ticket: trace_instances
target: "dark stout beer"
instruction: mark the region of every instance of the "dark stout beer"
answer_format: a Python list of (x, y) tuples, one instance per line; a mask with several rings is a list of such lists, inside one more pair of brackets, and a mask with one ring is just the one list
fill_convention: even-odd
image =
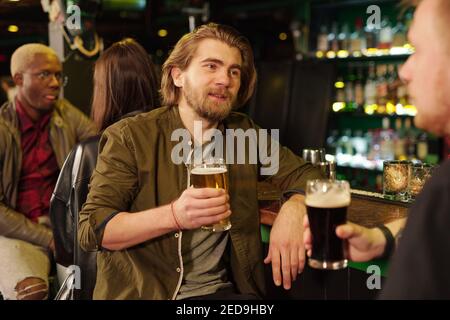
[(334, 197), (330, 194), (314, 194), (316, 195), (307, 196), (306, 201), (307, 212), (309, 221), (312, 238), (312, 255), (309, 262), (311, 267), (323, 269), (339, 269), (347, 265), (345, 254), (345, 242), (336, 236), (336, 227), (346, 223), (346, 218), (347, 208), (350, 202), (350, 195), (341, 195)]
[[(196, 188), (220, 188), (224, 189), (228, 192), (227, 170), (226, 167), (196, 167), (191, 170), (191, 176), (190, 174), (191, 184)], [(223, 231), (231, 229), (231, 224), (229, 218), (226, 219), (222, 220), (217, 224), (201, 227), (204, 229), (214, 231)]]

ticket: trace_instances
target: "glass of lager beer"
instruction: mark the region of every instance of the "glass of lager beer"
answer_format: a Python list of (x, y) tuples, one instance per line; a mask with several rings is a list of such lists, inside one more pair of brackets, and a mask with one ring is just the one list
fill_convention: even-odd
[[(191, 165), (190, 174), (190, 183), (196, 188), (221, 188), (228, 192), (228, 177), (226, 164), (222, 158), (210, 158), (199, 164), (195, 163)], [(231, 223), (229, 218), (226, 218), (213, 225), (202, 226), (202, 229), (214, 232), (220, 232), (228, 230), (231, 228)]]
[(346, 222), (347, 209), (350, 204), (350, 187), (348, 181), (326, 180), (308, 180), (306, 190), (306, 205), (312, 239), (312, 254), (308, 261), (309, 266), (313, 268), (335, 270), (347, 267), (347, 260), (345, 256), (345, 241), (337, 237), (336, 232), (336, 227)]

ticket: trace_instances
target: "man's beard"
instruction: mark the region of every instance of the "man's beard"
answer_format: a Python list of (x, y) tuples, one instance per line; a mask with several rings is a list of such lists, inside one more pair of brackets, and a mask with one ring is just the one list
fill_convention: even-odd
[[(230, 113), (236, 99), (235, 97), (231, 97), (231, 93), (225, 89), (207, 89), (200, 93), (196, 93), (192, 88), (189, 81), (187, 81), (183, 89), (183, 94), (185, 98), (187, 103), (201, 118), (214, 122), (219, 122), (225, 119)], [(207, 95), (212, 94), (224, 96), (226, 98), (224, 102), (215, 101)]]

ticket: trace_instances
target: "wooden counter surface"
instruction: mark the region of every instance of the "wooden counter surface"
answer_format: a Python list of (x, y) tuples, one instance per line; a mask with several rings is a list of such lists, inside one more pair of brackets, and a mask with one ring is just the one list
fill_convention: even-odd
[[(350, 206), (348, 210), (348, 220), (366, 227), (373, 227), (379, 224), (385, 224), (391, 221), (399, 218), (403, 218), (407, 216), (408, 208), (410, 204), (401, 202), (387, 200), (374, 196), (359, 194), (352, 193), (352, 198)], [(281, 192), (275, 189), (266, 183), (260, 183), (258, 189), (258, 197), (260, 204), (261, 223), (268, 225), (272, 225), (281, 204)]]

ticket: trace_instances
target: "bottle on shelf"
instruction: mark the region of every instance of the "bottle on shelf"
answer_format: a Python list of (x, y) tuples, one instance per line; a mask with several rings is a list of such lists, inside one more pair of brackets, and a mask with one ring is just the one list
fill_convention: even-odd
[(378, 102), (376, 101), (377, 95), (377, 79), (375, 73), (375, 64), (371, 63), (369, 67), (368, 78), (367, 78), (364, 90), (364, 98), (365, 102), (364, 107), (365, 113), (369, 114), (373, 114), (376, 111), (377, 107), (376, 103)]
[(337, 22), (333, 22), (332, 25), (330, 33), (328, 35), (328, 45), (329, 51), (336, 53), (339, 51), (338, 31), (338, 29)]
[(350, 50), (353, 56), (358, 57), (362, 56), (362, 53), (366, 51), (366, 40), (364, 34), (363, 25), (363, 21), (361, 17), (359, 17), (355, 20), (355, 24), (354, 31), (350, 36)]
[(389, 114), (395, 114), (396, 112), (397, 98), (397, 89), (399, 78), (398, 80), (398, 75), (396, 67), (397, 66), (393, 64), (389, 64), (388, 67), (387, 74), (386, 79), (387, 77), (387, 88), (388, 92), (387, 97), (386, 112)]
[(406, 160), (407, 158), (405, 140), (405, 131), (402, 124), (402, 119), (400, 118), (396, 118), (395, 123), (395, 127), (394, 148), (394, 153), (395, 159), (400, 160)]
[(428, 146), (428, 137), (426, 132), (421, 132), (418, 136), (418, 138), (416, 148), (417, 158), (423, 162), (426, 162), (426, 160), (428, 156), (429, 151)]
[(411, 123), (411, 118), (406, 118), (404, 123), (405, 133), (405, 145), (407, 157), (410, 160), (415, 160), (416, 158), (416, 133), (414, 129), (412, 128)]
[(390, 121), (388, 117), (384, 117), (382, 120), (382, 129), (380, 133), (380, 159), (383, 160), (393, 160), (395, 151), (394, 150), (394, 138), (393, 136), (394, 134), (392, 129), (390, 129)]
[(329, 49), (328, 34), (326, 25), (322, 25), (320, 29), (320, 32), (317, 39), (317, 51), (321, 53), (322, 55), (326, 53)]
[(340, 58), (345, 58), (349, 56), (350, 46), (350, 41), (349, 28), (347, 22), (342, 25), (341, 31), (338, 35), (338, 47), (337, 56)]
[(377, 51), (378, 45), (378, 31), (373, 24), (367, 24), (364, 30), (365, 32), (366, 44), (367, 50), (366, 54), (370, 56), (375, 54), (379, 51)]
[[(407, 30), (405, 25), (403, 24), (402, 19), (398, 19), (396, 24), (392, 31), (393, 36), (392, 37), (392, 48), (397, 49), (403, 49), (404, 47), (407, 43)], [(401, 51), (398, 53), (402, 53), (405, 51)]]
[(378, 49), (384, 50), (388, 50), (391, 48), (393, 40), (393, 34), (391, 25), (388, 17), (384, 16), (381, 22), (381, 29), (379, 33), (379, 36)]
[(386, 107), (388, 96), (388, 84), (386, 76), (387, 69), (386, 65), (382, 64), (378, 65), (376, 71), (377, 75), (376, 84), (376, 95), (377, 113), (381, 114), (385, 114), (386, 112)]
[(364, 86), (363, 71), (361, 67), (359, 67), (357, 71), (357, 73), (354, 87), (355, 107), (357, 111), (361, 111), (363, 109), (364, 105)]
[(346, 106), (345, 110), (348, 111), (352, 112), (356, 110), (357, 109), (355, 95), (355, 85), (356, 75), (354, 74), (353, 67), (349, 64), (347, 75), (345, 82), (345, 98)]

